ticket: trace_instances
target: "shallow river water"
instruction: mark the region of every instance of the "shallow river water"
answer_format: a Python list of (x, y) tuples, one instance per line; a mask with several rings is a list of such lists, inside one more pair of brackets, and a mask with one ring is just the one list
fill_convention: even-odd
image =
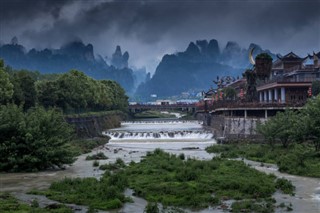
[[(103, 133), (111, 137), (109, 143), (92, 151), (91, 153), (79, 156), (76, 162), (62, 171), (50, 171), (35, 173), (20, 173), (0, 174), (0, 191), (8, 191), (12, 192), (19, 198), (25, 201), (29, 201), (36, 196), (25, 195), (25, 193), (31, 189), (42, 189), (48, 187), (52, 181), (62, 179), (65, 177), (97, 177), (101, 176), (103, 172), (92, 167), (92, 161), (86, 161), (85, 156), (102, 151), (109, 159), (100, 161), (100, 165), (114, 161), (118, 158), (122, 158), (127, 164), (132, 161), (139, 162), (142, 156), (145, 156), (148, 151), (152, 151), (156, 148), (160, 148), (168, 152), (175, 154), (184, 153), (186, 157), (194, 158), (202, 160), (210, 159), (215, 155), (205, 152), (206, 147), (216, 143), (213, 134), (202, 127), (202, 124), (196, 121), (176, 121), (172, 120), (166, 121), (146, 121), (124, 122), (120, 128), (109, 130)], [(292, 181), (296, 188), (296, 196), (289, 196), (278, 193), (274, 195), (278, 204), (282, 202), (289, 204), (293, 204), (293, 212), (300, 213), (320, 213), (320, 179), (301, 177), (279, 173), (274, 165), (266, 165), (262, 166), (258, 163), (250, 161), (245, 161), (258, 170), (268, 173), (272, 173), (280, 177), (284, 177)], [(144, 199), (132, 196), (134, 203), (125, 204), (123, 208), (114, 212), (120, 212), (131, 213), (143, 212), (144, 208), (147, 203)], [(220, 209), (216, 209), (208, 208), (198, 212), (224, 212)], [(52, 202), (42, 197), (37, 197), (41, 204), (45, 205)], [(85, 212), (86, 208), (79, 206), (77, 212)], [(128, 195), (132, 195), (132, 190), (127, 189), (125, 193)], [(279, 207), (276, 212), (283, 212)]]

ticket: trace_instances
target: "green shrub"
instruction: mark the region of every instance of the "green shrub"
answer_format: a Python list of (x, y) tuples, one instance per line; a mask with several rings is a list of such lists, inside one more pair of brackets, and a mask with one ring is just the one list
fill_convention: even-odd
[(106, 157), (105, 154), (103, 152), (99, 152), (99, 153), (92, 155), (88, 155), (86, 158), (86, 160), (101, 160), (108, 159), (107, 155)]
[(158, 204), (156, 203), (152, 203), (148, 202), (147, 206), (145, 208), (144, 212), (147, 213), (159, 213), (160, 211), (158, 207)]
[(261, 144), (231, 144), (229, 145), (213, 145), (206, 148), (207, 152), (212, 153), (220, 153), (220, 157), (225, 158), (235, 158), (242, 157), (251, 160), (266, 163), (270, 163), (277, 164), (280, 172), (285, 172), (291, 174), (305, 176), (316, 177), (320, 177), (320, 157), (310, 144), (293, 144), (285, 148), (279, 144), (272, 146)]
[(93, 149), (102, 145), (106, 144), (108, 141), (107, 137), (105, 140), (105, 138), (103, 139), (98, 139), (100, 140), (92, 139), (76, 139), (71, 141), (70, 144), (73, 149), (77, 154), (77, 155), (84, 154), (91, 152), (92, 150)]
[(99, 161), (95, 160), (94, 159), (93, 166), (94, 167), (98, 167), (99, 165)]
[(265, 213), (273, 213), (274, 211), (274, 205), (270, 202), (263, 202), (257, 203), (252, 200), (247, 200), (243, 201), (239, 201), (232, 203), (231, 208), (232, 208), (232, 212), (238, 213), (245, 212)]
[[(91, 209), (101, 209), (103, 210), (114, 209), (122, 207), (123, 203), (128, 201), (129, 199), (124, 196), (123, 192), (128, 185), (127, 177), (123, 173), (119, 172), (120, 173), (112, 174), (106, 173), (99, 181), (95, 178), (66, 178), (63, 180), (52, 183), (48, 190), (42, 192), (42, 194), (53, 200), (56, 200), (61, 202), (72, 203), (90, 206)], [(38, 194), (40, 192), (35, 192)]]
[[(248, 198), (253, 199), (260, 198), (268, 200), (275, 191), (275, 177), (262, 173), (250, 168), (240, 161), (232, 161), (219, 158), (215, 158), (210, 161), (202, 161), (191, 159), (183, 160), (178, 156), (168, 154), (157, 148), (153, 153), (151, 151), (140, 163), (130, 164), (124, 171), (128, 179), (130, 188), (134, 189), (136, 195), (143, 197), (150, 202), (160, 202), (166, 206), (174, 206), (189, 207), (198, 209), (205, 208), (209, 205), (217, 205), (222, 198), (235, 199), (244, 199)], [(215, 197), (211, 197), (214, 192)]]
[(184, 153), (180, 153), (182, 154), (179, 154), (179, 158), (182, 160), (185, 160), (185, 156)]
[(101, 170), (108, 170), (113, 171), (125, 168), (126, 166), (124, 162), (121, 158), (117, 158), (115, 163), (111, 163), (102, 165), (98, 168)]
[(275, 185), (277, 189), (281, 190), (283, 193), (288, 194), (294, 195), (295, 187), (292, 183), (292, 182), (286, 179), (282, 178), (276, 180), (276, 185)]

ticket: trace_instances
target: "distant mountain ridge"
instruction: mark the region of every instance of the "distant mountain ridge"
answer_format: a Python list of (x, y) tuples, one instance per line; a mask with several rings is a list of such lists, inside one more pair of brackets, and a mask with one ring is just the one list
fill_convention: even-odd
[(168, 54), (164, 56), (156, 69), (155, 73), (149, 81), (140, 85), (135, 93), (137, 97), (147, 100), (151, 94), (155, 94), (159, 97), (177, 96), (184, 92), (190, 92), (194, 93), (199, 92), (208, 88), (213, 84), (212, 80), (219, 76), (224, 76), (228, 75), (236, 77), (241, 76), (245, 69), (251, 67), (248, 58), (249, 52), (251, 48), (255, 48), (254, 54), (256, 55), (262, 52), (268, 52), (274, 59), (277, 56), (268, 50), (263, 50), (258, 44), (250, 44), (248, 49), (242, 48), (236, 42), (230, 41), (221, 51), (217, 40), (213, 39), (208, 42), (207, 40), (199, 40), (195, 42), (190, 42), (185, 51), (174, 54)]
[[(120, 46), (117, 46), (115, 53), (113, 55), (112, 60), (113, 64), (110, 65), (100, 56), (95, 57), (93, 45), (89, 44), (85, 45), (82, 41), (76, 41), (68, 43), (57, 49), (49, 49), (37, 50), (33, 48), (28, 52), (25, 47), (19, 44), (17, 38), (14, 37), (10, 44), (4, 44), (0, 45), (0, 58), (4, 59), (6, 64), (16, 69), (26, 69), (36, 71), (43, 73), (63, 73), (73, 69), (79, 70), (96, 79), (111, 79), (117, 81), (127, 92), (132, 93), (136, 84), (142, 82), (136, 79), (142, 75), (142, 79), (148, 74), (139, 72), (138, 77), (136, 77), (132, 69), (128, 68), (128, 63), (129, 55), (126, 51), (122, 56)], [(121, 56), (119, 59), (119, 52)]]
[(136, 88), (135, 97), (144, 100), (149, 99), (151, 94), (155, 94), (159, 97), (177, 96), (184, 92), (192, 92), (193, 94), (207, 89), (213, 84), (212, 80), (219, 76), (241, 76), (245, 69), (251, 67), (248, 59), (248, 55), (251, 48), (255, 48), (254, 55), (258, 54), (262, 52), (267, 52), (274, 58), (277, 56), (268, 50), (263, 50), (258, 44), (250, 44), (248, 48), (241, 48), (239, 44), (232, 41), (228, 42), (224, 48), (220, 49), (218, 41), (214, 39), (209, 41), (205, 40), (198, 40), (195, 42), (190, 42), (186, 50), (178, 53), (164, 55), (153, 76), (151, 77), (144, 68), (137, 69), (128, 67), (128, 62), (130, 55), (126, 50), (123, 54), (120, 46), (117, 46), (111, 58), (107, 61), (101, 55), (95, 56), (93, 45), (89, 44), (85, 45), (82, 41), (74, 41), (66, 44), (57, 49), (47, 49), (40, 50), (32, 49), (27, 51), (25, 47), (18, 43), (18, 38), (13, 38), (10, 44), (0, 44), (0, 58), (4, 59), (6, 64), (16, 69), (25, 69), (39, 71), (42, 73), (61, 73), (66, 72), (72, 69), (77, 69), (96, 79), (111, 79), (117, 81), (126, 91), (130, 96)]

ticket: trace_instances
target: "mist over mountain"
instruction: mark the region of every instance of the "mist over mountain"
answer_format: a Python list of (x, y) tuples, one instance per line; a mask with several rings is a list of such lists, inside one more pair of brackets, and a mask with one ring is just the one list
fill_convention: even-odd
[(113, 65), (117, 68), (122, 69), (122, 68), (126, 68), (128, 67), (129, 53), (127, 51), (123, 54), (122, 55), (121, 47), (118, 45), (116, 48), (116, 49), (112, 56), (111, 63)]
[(112, 56), (111, 65), (108, 64), (101, 55), (95, 56), (93, 45), (89, 44), (85, 45), (82, 41), (74, 41), (66, 44), (57, 49), (46, 49), (40, 50), (32, 49), (27, 51), (25, 47), (18, 43), (18, 39), (14, 37), (10, 44), (0, 44), (0, 58), (4, 59), (6, 64), (16, 69), (26, 69), (36, 71), (43, 73), (63, 73), (73, 69), (79, 70), (96, 79), (111, 79), (117, 81), (129, 94), (132, 93), (137, 84), (141, 83), (147, 74), (142, 72), (139, 70), (136, 75), (134, 71), (128, 67), (129, 52), (126, 52), (122, 55), (120, 46), (117, 46), (115, 52)]
[(248, 55), (251, 48), (255, 48), (254, 55), (258, 54), (262, 52), (268, 52), (274, 59), (276, 56), (268, 50), (263, 50), (258, 44), (250, 44), (248, 48), (242, 48), (238, 43), (231, 41), (227, 43), (225, 47), (221, 49), (217, 40), (213, 39), (209, 41), (205, 40), (198, 40), (189, 44), (185, 51), (164, 55), (153, 76), (144, 68), (129, 67), (129, 54), (126, 50), (123, 54), (120, 46), (116, 46), (115, 51), (109, 59), (105, 59), (99, 55), (95, 56), (93, 45), (89, 44), (85, 45), (82, 41), (74, 41), (66, 44), (57, 49), (47, 49), (40, 50), (32, 49), (28, 51), (23, 45), (19, 44), (18, 40), (15, 36), (9, 44), (0, 44), (0, 58), (4, 59), (6, 64), (16, 69), (23, 69), (34, 70), (44, 73), (61, 73), (66, 72), (72, 69), (77, 69), (96, 79), (111, 79), (116, 81), (131, 95), (136, 91), (134, 97), (143, 100), (149, 99), (151, 94), (155, 94), (159, 97), (179, 96), (182, 92), (196, 93), (207, 89), (213, 85), (212, 80), (219, 76), (224, 76), (228, 75), (236, 77), (241, 75), (244, 70), (251, 67), (248, 59)]
[(136, 97), (146, 100), (149, 98), (151, 94), (155, 94), (159, 97), (178, 96), (183, 92), (196, 93), (206, 89), (213, 85), (212, 80), (219, 76), (225, 76), (229, 75), (234, 77), (241, 76), (245, 69), (251, 67), (248, 59), (248, 55), (251, 48), (255, 48), (254, 55), (256, 55), (262, 52), (267, 52), (274, 58), (277, 56), (268, 50), (263, 50), (258, 44), (252, 44), (247, 48), (241, 48), (236, 42), (230, 41), (221, 51), (217, 40), (213, 39), (208, 42), (207, 40), (200, 40), (190, 43), (185, 51), (170, 55), (168, 54), (163, 57), (156, 69), (155, 73), (152, 78), (139, 86), (136, 92)]

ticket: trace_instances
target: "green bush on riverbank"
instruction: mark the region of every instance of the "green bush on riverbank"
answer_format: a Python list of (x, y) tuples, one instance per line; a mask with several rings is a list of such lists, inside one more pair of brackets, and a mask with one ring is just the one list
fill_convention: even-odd
[(154, 152), (150, 153), (139, 163), (132, 162), (129, 166), (125, 166), (122, 160), (117, 159), (116, 163), (104, 166), (107, 171), (100, 180), (93, 178), (83, 178), (67, 179), (53, 183), (47, 191), (34, 191), (33, 193), (45, 195), (51, 199), (69, 203), (73, 203), (92, 206), (92, 208), (104, 210), (118, 208), (122, 206), (124, 202), (131, 200), (123, 195), (124, 189), (129, 188), (133, 189), (136, 195), (144, 198), (150, 202), (162, 203), (165, 206), (172, 206), (189, 208), (194, 209), (200, 209), (221, 204), (226, 200), (232, 200), (243, 201), (250, 200), (254, 205), (247, 210), (252, 211), (259, 206), (259, 212), (272, 212), (275, 206), (271, 196), (278, 189), (290, 194), (293, 192), (284, 190), (288, 188), (288, 182), (282, 180), (278, 181), (274, 175), (268, 175), (249, 167), (240, 161), (235, 161), (219, 158), (214, 158), (208, 161), (203, 161), (192, 159), (184, 159), (180, 157), (166, 153), (157, 148)]
[(167, 113), (162, 113), (159, 111), (155, 111), (149, 110), (151, 111), (145, 111), (138, 113), (137, 112), (134, 116), (134, 118), (138, 119), (155, 118), (175, 118), (175, 115)]
[(107, 143), (108, 141), (108, 139), (104, 138), (100, 139), (76, 139), (71, 141), (70, 144), (73, 150), (77, 155), (84, 154), (91, 152), (94, 148), (101, 146)]
[(134, 163), (126, 169), (130, 187), (134, 190), (137, 195), (143, 197), (151, 202), (158, 202), (164, 205), (187, 207), (199, 209), (205, 208), (209, 205), (216, 205), (227, 199), (234, 199), (238, 200), (245, 199), (253, 199), (253, 201), (258, 198), (267, 199), (276, 191), (275, 182), (275, 177), (271, 175), (267, 175), (258, 171), (248, 167), (243, 162), (226, 160), (219, 158), (215, 158), (209, 161), (202, 161), (191, 159), (183, 160), (174, 155), (172, 155), (156, 149), (154, 153), (149, 153), (146, 158), (139, 163)]
[(320, 156), (318, 152), (314, 151), (312, 145), (304, 144), (292, 144), (285, 148), (279, 144), (273, 146), (273, 148), (268, 145), (264, 144), (227, 144), (225, 145), (214, 145), (207, 148), (207, 152), (212, 153), (221, 153), (220, 157), (227, 158), (235, 158), (242, 157), (246, 158), (250, 160), (262, 162), (267, 163), (277, 164), (280, 172), (285, 172), (291, 174), (303, 176), (316, 177), (320, 177)]
[[(34, 213), (73, 213), (72, 209), (69, 208), (64, 205), (56, 205), (54, 209), (43, 208), (39, 208), (39, 207), (35, 205), (31, 205), (31, 206), (27, 204), (19, 202), (18, 200), (8, 193), (4, 192), (0, 192), (0, 212), (3, 213), (11, 213), (15, 212), (20, 213), (25, 213), (29, 212)], [(35, 203), (37, 202), (32, 202)]]
[(127, 178), (124, 174), (120, 172), (115, 174), (111, 174), (107, 172), (103, 176), (99, 181), (95, 178), (78, 178), (70, 179), (72, 178), (67, 178), (61, 181), (54, 182), (47, 191), (32, 191), (29, 193), (44, 195), (53, 200), (66, 203), (72, 203), (89, 206), (94, 209), (98, 209), (105, 210), (114, 209), (122, 207), (123, 203), (131, 201), (129, 198), (125, 197), (123, 193), (124, 189), (128, 186), (128, 182)]

